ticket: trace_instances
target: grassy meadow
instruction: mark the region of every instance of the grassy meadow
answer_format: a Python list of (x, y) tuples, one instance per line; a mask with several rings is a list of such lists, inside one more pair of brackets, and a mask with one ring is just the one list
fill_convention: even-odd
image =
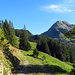
[[(33, 69), (34, 73), (35, 71), (35, 75), (39, 74), (37, 75), (41, 74), (41, 73), (43, 72), (38, 70), (42, 70), (43, 70), (44, 74), (48, 74), (57, 75), (70, 75), (71, 70), (73, 69), (72, 64), (73, 63), (67, 63), (69, 62), (65, 63), (67, 62), (63, 62), (53, 57), (48, 55), (48, 54), (41, 52), (39, 52), (39, 54), (38, 58), (35, 58), (31, 55), (33, 55), (33, 51), (36, 47), (36, 43), (30, 42), (31, 46), (32, 46), (32, 50), (27, 52), (27, 51), (20, 50), (22, 51), (20, 52), (22, 52), (24, 56), (23, 60), (26, 61), (28, 61), (31, 67), (32, 66), (30, 69)], [(47, 72), (45, 72), (45, 69), (49, 71)], [(36, 71), (37, 69), (38, 71), (38, 73)], [(44, 66), (44, 70), (43, 68)], [(39, 71), (40, 72), (41, 72), (40, 74)], [(34, 65), (35, 66), (33, 66), (33, 65)], [(36, 68), (36, 69), (35, 70), (35, 68)], [(31, 73), (31, 72), (30, 71), (30, 73)]]

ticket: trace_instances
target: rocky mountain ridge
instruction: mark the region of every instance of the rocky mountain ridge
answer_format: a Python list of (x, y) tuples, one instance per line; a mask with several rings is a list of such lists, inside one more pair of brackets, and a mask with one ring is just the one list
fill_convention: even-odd
[(61, 40), (65, 40), (65, 38), (64, 33), (70, 30), (72, 30), (73, 26), (73, 24), (71, 24), (66, 21), (57, 21), (57, 22), (53, 24), (51, 28), (49, 28), (49, 30), (41, 34), (43, 35), (50, 36), (48, 37), (59, 39), (61, 42)]

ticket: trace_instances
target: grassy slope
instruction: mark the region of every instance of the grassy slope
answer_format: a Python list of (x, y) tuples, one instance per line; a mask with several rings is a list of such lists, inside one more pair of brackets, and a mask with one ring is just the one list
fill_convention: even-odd
[[(29, 65), (29, 71), (27, 72), (32, 73), (31, 70), (34, 69), (32, 70), (36, 73), (33, 75), (45, 75), (49, 74), (50, 75), (50, 74), (63, 75), (70, 75), (68, 73), (70, 72), (73, 67), (70, 65), (55, 58), (51, 56), (49, 56), (49, 55), (42, 52), (41, 51), (38, 57), (39, 58), (41, 59), (39, 59), (29, 56), (33, 54), (33, 51), (36, 47), (36, 43), (30, 42), (32, 50), (27, 52), (27, 51), (20, 50), (15, 48), (10, 45), (10, 52), (20, 60), (20, 65), (23, 65), (23, 61), (28, 61), (29, 63), (28, 67)], [(11, 66), (9, 66), (13, 64), (9, 61), (9, 60), (5, 58), (1, 50), (0, 51), (0, 59), (3, 63), (7, 70), (7, 67), (9, 70)], [(48, 70), (46, 73), (46, 68)], [(65, 72), (67, 73), (64, 73)]]
[(11, 72), (11, 69), (10, 68), (12, 64), (8, 59), (6, 59), (4, 54), (3, 53), (3, 48), (2, 43), (4, 45), (5, 44), (9, 41), (5, 39), (4, 40), (3, 42), (1, 39), (6, 37), (4, 37), (4, 33), (2, 29), (0, 27), (0, 61), (3, 63), (4, 70), (4, 74), (7, 75), (9, 75), (6, 73)]
[[(36, 65), (40, 66), (41, 65), (45, 66), (45, 65), (49, 68), (50, 68), (51, 73), (58, 75), (70, 75), (67, 73), (70, 73), (71, 69), (72, 69), (74, 68), (70, 65), (55, 58), (51, 56), (49, 56), (49, 55), (42, 52), (41, 51), (38, 57), (39, 58), (41, 58), (39, 59), (28, 56), (33, 54), (33, 51), (26, 52), (26, 51), (21, 50), (21, 51), (24, 55), (25, 58), (23, 59), (26, 61), (30, 61), (28, 62), (32, 65)], [(34, 47), (35, 49), (36, 43), (32, 43), (32, 45), (31, 43), (32, 47)], [(43, 60), (39, 60), (41, 59), (45, 59)], [(70, 64), (71, 64), (71, 63), (70, 62)], [(48, 68), (48, 70), (49, 70), (49, 69)], [(65, 74), (65, 72), (66, 72), (66, 73)]]
[[(23, 55), (24, 53), (25, 59), (23, 60), (28, 61), (31, 63), (29, 64), (36, 65), (41, 65), (42, 62), (43, 65), (47, 65), (48, 67), (49, 69), (50, 67), (51, 73), (55, 74), (59, 74), (58, 75), (62, 73), (64, 75), (64, 74), (68, 74), (71, 70), (73, 68), (70, 64), (69, 66), (68, 64), (57, 59), (44, 53), (40, 52), (39, 58), (44, 59), (43, 55), (44, 56), (45, 56), (46, 59), (43, 61), (44, 60), (39, 60), (39, 59), (28, 56), (27, 57), (28, 53), (30, 56), (33, 52), (32, 51), (26, 52), (27, 51), (22, 51)], [(63, 72), (67, 71), (66, 72), (66, 73)]]

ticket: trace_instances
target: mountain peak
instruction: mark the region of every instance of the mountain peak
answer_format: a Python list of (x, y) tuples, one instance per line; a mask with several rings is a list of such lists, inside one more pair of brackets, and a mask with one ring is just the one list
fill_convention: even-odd
[(64, 20), (65, 21), (59, 21), (55, 22), (63, 25), (65, 24), (66, 25), (74, 25), (72, 24), (71, 24)]
[(63, 22), (61, 21), (57, 21), (57, 23)]
[(68, 31), (73, 29), (73, 24), (71, 24), (66, 21), (57, 21), (57, 22), (53, 24), (51, 28), (48, 28), (50, 29), (42, 34), (45, 35), (46, 35), (53, 38), (64, 39), (64, 33)]

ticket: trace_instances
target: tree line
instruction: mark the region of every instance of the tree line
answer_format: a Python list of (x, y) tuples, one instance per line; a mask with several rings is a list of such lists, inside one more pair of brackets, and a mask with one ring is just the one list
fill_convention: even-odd
[(53, 40), (54, 39), (49, 39), (49, 37), (46, 41), (43, 37), (43, 39), (39, 40), (37, 44), (37, 48), (38, 50), (46, 53), (52, 56), (57, 58), (62, 61), (67, 61), (73, 63), (75, 62), (75, 57), (74, 52), (75, 54), (74, 48), (70, 45), (57, 41)]
[(13, 24), (10, 20), (9, 22), (6, 20), (3, 22), (4, 21), (0, 22), (0, 27), (3, 29), (5, 38), (10, 41), (8, 42), (13, 46), (27, 51), (30, 50), (31, 47), (28, 41), (28, 37), (27, 30), (25, 28), (25, 24), (24, 26), (24, 30), (23, 28), (19, 35), (19, 42), (17, 36), (15, 35), (15, 31), (13, 25)]
[[(55, 41), (55, 40), (50, 38), (46, 36), (40, 35), (41, 36), (37, 35), (36, 36), (32, 36), (31, 41), (33, 41), (38, 40), (36, 41), (37, 43), (37, 47), (35, 48), (38, 48), (34, 50), (38, 50), (46, 53), (63, 61), (68, 61), (74, 63), (75, 61), (75, 53), (74, 55), (75, 52), (74, 47), (73, 47), (70, 45), (68, 45), (64, 43), (58, 42), (60, 41)], [(22, 30), (18, 31), (20, 30), (17, 30), (15, 32), (14, 26), (13, 28), (13, 24), (10, 20), (8, 24), (8, 22), (6, 19), (3, 23), (3, 20), (0, 24), (0, 27), (3, 29), (4, 33), (6, 39), (10, 41), (8, 42), (13, 46), (21, 49), (27, 51), (31, 49), (31, 47), (29, 43), (29, 35), (32, 35), (29, 33), (28, 32), (26, 29), (25, 24), (24, 27)], [(19, 41), (18, 43), (17, 36), (19, 37)], [(34, 54), (38, 52), (39, 51), (35, 51)]]

